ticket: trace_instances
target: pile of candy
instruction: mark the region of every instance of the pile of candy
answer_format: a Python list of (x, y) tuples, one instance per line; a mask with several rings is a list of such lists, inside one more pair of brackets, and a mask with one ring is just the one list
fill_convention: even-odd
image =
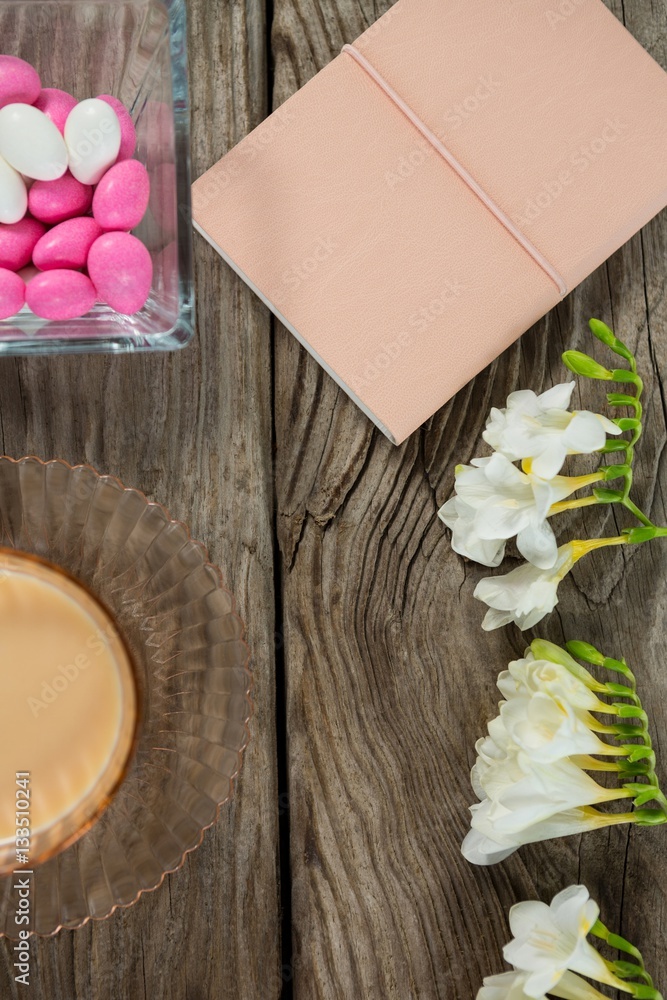
[(136, 134), (130, 114), (119, 100), (106, 94), (79, 102), (65, 91), (43, 87), (38, 72), (19, 57), (0, 55), (0, 320), (15, 316), (26, 307), (45, 320), (69, 320), (87, 314), (100, 300), (121, 314), (132, 315), (143, 308), (149, 296), (153, 274), (151, 256), (143, 243), (129, 232), (141, 222), (149, 205), (150, 185), (146, 168), (135, 158)]

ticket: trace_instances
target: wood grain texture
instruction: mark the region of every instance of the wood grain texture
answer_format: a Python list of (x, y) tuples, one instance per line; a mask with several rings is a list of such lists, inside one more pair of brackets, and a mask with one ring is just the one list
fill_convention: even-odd
[[(616, 830), (527, 848), (492, 870), (471, 868), (458, 853), (472, 799), (468, 776), (474, 744), (497, 707), (496, 676), (529, 640), (511, 628), (487, 635), (479, 628), (484, 610), (471, 596), (484, 571), (455, 556), (436, 512), (452, 489), (454, 464), (484, 453), (481, 433), (486, 413), (516, 387), (546, 388), (565, 377), (560, 357), (564, 348), (591, 349), (586, 324), (590, 315), (607, 319), (636, 350), (647, 379), (647, 431), (638, 462), (637, 497), (664, 523), (666, 413), (663, 388), (667, 353), (665, 286), (667, 217), (664, 213), (397, 450), (391, 447), (282, 328), (277, 330), (275, 353), (278, 527), (284, 587), (290, 791), (294, 978), (296, 1000), (471, 1000), (485, 975), (503, 970), (501, 947), (508, 937), (506, 910), (520, 898), (548, 898), (572, 882), (583, 881), (601, 902), (606, 923), (642, 943), (648, 964), (663, 988), (667, 987), (667, 831)], [(580, 564), (563, 588), (559, 608), (536, 633), (559, 642), (579, 636), (634, 661), (649, 707), (660, 753), (667, 754), (667, 686), (663, 650), (667, 587), (667, 550), (659, 546), (599, 553)], [(273, 24), (277, 106), (385, 9), (351, 0), (276, 0)], [(667, 66), (665, 0), (609, 4), (663, 66)], [(615, 532), (616, 511), (570, 515), (559, 524), (565, 537)], [(601, 409), (604, 392), (593, 384), (578, 389), (576, 406)]]
[[(64, 1000), (273, 1000), (281, 994), (275, 722), (272, 499), (270, 323), (265, 309), (224, 269), (210, 247), (198, 240), (196, 249), (198, 336), (185, 352), (155, 357), (0, 360), (0, 448), (12, 457), (30, 453), (88, 463), (148, 493), (189, 524), (195, 537), (206, 543), (238, 600), (253, 650), (256, 710), (238, 792), (200, 848), (162, 888), (105, 921), (36, 944), (30, 988), (14, 984), (11, 951), (5, 942), (0, 950), (0, 996)], [(261, 0), (193, 0), (189, 3), (193, 133), (193, 171), (200, 174), (266, 114), (265, 9)]]
[[(658, 984), (667, 989), (667, 831), (617, 830), (525, 849), (494, 870), (472, 869), (460, 857), (459, 844), (467, 828), (473, 746), (498, 702), (494, 676), (527, 642), (515, 629), (484, 635), (473, 586), (485, 572), (455, 557), (435, 512), (451, 491), (454, 464), (480, 454), (484, 414), (517, 387), (545, 388), (564, 377), (559, 355), (565, 347), (589, 348), (585, 321), (594, 314), (608, 321), (636, 348), (647, 379), (647, 428), (637, 465), (638, 500), (664, 523), (667, 420), (664, 386), (667, 358), (665, 275), (667, 220), (664, 213), (399, 449), (392, 448), (282, 327), (272, 333), (269, 316), (201, 238), (196, 240), (198, 337), (186, 352), (165, 357), (0, 360), (0, 446), (4, 452), (89, 462), (166, 503), (211, 549), (237, 596), (254, 652), (256, 715), (237, 797), (200, 848), (162, 889), (105, 922), (38, 943), (30, 990), (15, 988), (8, 945), (0, 949), (0, 997), (48, 1000), (273, 1000), (291, 989), (298, 1000), (471, 1000), (485, 974), (501, 970), (507, 908), (521, 897), (548, 897), (569, 883), (583, 880), (602, 903), (605, 922), (640, 942)], [(194, 177), (237, 142), (268, 111), (267, 9), (271, 14), (276, 107), (387, 8), (383, 0), (225, 0), (189, 0)], [(556, 641), (579, 636), (633, 660), (652, 716), (658, 754), (667, 759), (667, 678), (663, 664), (667, 553), (659, 544), (590, 556), (563, 586), (559, 608), (539, 632)], [(281, 971), (274, 665), (276, 631), (285, 639), (294, 965)], [(610, 7), (667, 68), (667, 0), (610, 0)], [(563, 535), (594, 536), (616, 529), (617, 511), (588, 512), (563, 519)], [(577, 406), (601, 407), (602, 391), (586, 385), (577, 396)]]

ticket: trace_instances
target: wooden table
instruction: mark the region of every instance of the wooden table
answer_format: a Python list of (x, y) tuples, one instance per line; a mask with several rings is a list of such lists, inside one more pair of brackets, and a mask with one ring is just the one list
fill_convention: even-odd
[[(495, 675), (527, 642), (514, 628), (484, 635), (472, 589), (484, 571), (454, 556), (436, 511), (451, 491), (454, 464), (480, 453), (484, 415), (516, 387), (546, 388), (564, 377), (559, 355), (565, 347), (590, 348), (585, 322), (592, 314), (606, 320), (636, 349), (647, 380), (647, 431), (638, 459), (637, 488), (640, 504), (665, 524), (667, 413), (662, 377), (667, 369), (667, 217), (663, 214), (398, 449), (391, 446), (198, 236), (196, 240), (198, 335), (193, 347), (171, 356), (3, 360), (0, 364), (0, 448), (14, 457), (28, 453), (90, 463), (157, 498), (209, 545), (238, 599), (254, 654), (256, 714), (238, 793), (202, 846), (162, 888), (106, 921), (38, 943), (30, 988), (15, 986), (7, 942), (1, 950), (0, 998), (29, 996), (46, 1000), (267, 1000), (293, 996), (300, 1000), (472, 1000), (484, 974), (501, 971), (507, 908), (516, 900), (550, 895), (581, 880), (601, 902), (606, 923), (641, 944), (659, 986), (667, 991), (667, 831), (622, 828), (525, 849), (498, 867), (474, 870), (458, 853), (472, 796), (468, 779), (474, 744), (496, 706)], [(387, 0), (189, 0), (194, 176), (199, 175), (385, 10)], [(539, 631), (550, 640), (582, 637), (635, 664), (651, 712), (663, 778), (667, 782), (666, 549), (657, 543), (629, 551), (606, 551), (583, 562), (562, 589), (561, 604)], [(611, 9), (667, 68), (667, 0), (610, 0)], [(567, 536), (615, 531), (616, 512), (606, 508), (562, 524)], [(594, 385), (577, 392), (576, 405), (600, 408), (603, 392)]]

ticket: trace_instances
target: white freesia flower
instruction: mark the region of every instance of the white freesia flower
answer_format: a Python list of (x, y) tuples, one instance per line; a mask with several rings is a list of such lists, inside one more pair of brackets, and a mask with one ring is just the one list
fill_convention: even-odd
[[(538, 660), (529, 649), (525, 658), (510, 663), (508, 669), (499, 675), (497, 685), (506, 700), (500, 707), (500, 719), (510, 743), (527, 753), (533, 760), (544, 762), (580, 755), (618, 756), (618, 748), (604, 742), (595, 733), (604, 728), (591, 716), (591, 712), (609, 712), (609, 706), (602, 702), (591, 689), (562, 663), (544, 659)], [(548, 649), (549, 644), (541, 643), (542, 647)]]
[(452, 548), (458, 554), (482, 565), (492, 568), (498, 567), (504, 558), (506, 543), (504, 539), (482, 539), (477, 531), (476, 520), (477, 511), (457, 497), (453, 497), (440, 508), (439, 515), (443, 522), (452, 530)]
[(518, 549), (528, 561), (541, 568), (552, 567), (557, 557), (557, 545), (553, 531), (547, 520), (551, 507), (584, 486), (599, 480), (599, 475), (576, 477), (556, 476), (549, 480), (542, 479), (531, 471), (521, 471), (504, 455), (497, 453), (488, 458), (473, 459), (471, 465), (457, 467), (454, 496), (440, 509), (439, 516), (452, 531), (452, 548), (459, 554), (491, 567), (499, 565), (505, 553), (505, 541), (516, 536)]
[(488, 724), (488, 735), (476, 744), (477, 759), (471, 773), (471, 784), (480, 802), (471, 807), (471, 829), (462, 846), (463, 855), (474, 864), (491, 864), (504, 859), (523, 845), (627, 821), (627, 815), (599, 812), (591, 806), (632, 796), (627, 787), (603, 788), (583, 769), (595, 757), (619, 757), (623, 752), (619, 746), (604, 742), (597, 734), (605, 729), (591, 713), (611, 710), (586, 683), (599, 687), (595, 679), (572, 660), (572, 670), (567, 670), (568, 654), (538, 639), (532, 646), (545, 654), (560, 655), (563, 662), (537, 659), (531, 650), (498, 676), (498, 687), (508, 700), (500, 702), (500, 714)]
[[(485, 977), (483, 985), (478, 992), (476, 1000), (529, 1000), (524, 988), (528, 975), (517, 971), (512, 971), (493, 976)], [(603, 1000), (603, 995), (590, 984), (572, 972), (566, 971), (556, 986), (550, 990), (551, 995), (566, 1000)]]
[(481, 537), (478, 530), (478, 511), (483, 504), (497, 495), (497, 491), (487, 477), (486, 470), (491, 459), (475, 459), (471, 466), (457, 466), (455, 484), (456, 494), (440, 508), (439, 516), (452, 531), (452, 549), (459, 554), (488, 567), (497, 567), (505, 556), (505, 540), (502, 536)]
[(543, 479), (551, 479), (559, 473), (567, 456), (575, 454), (589, 454), (600, 450), (604, 446), (607, 434), (616, 435), (621, 433), (618, 427), (603, 415), (585, 411), (568, 411), (575, 382), (557, 385), (539, 396), (531, 390), (522, 390), (509, 395), (505, 409), (492, 409), (483, 437), (492, 448), (512, 461), (532, 459), (532, 472)]
[(529, 828), (552, 819), (559, 814), (573, 809), (629, 797), (633, 794), (623, 787), (604, 788), (596, 783), (588, 774), (570, 760), (563, 759), (545, 764), (533, 761), (523, 751), (513, 750), (505, 760), (497, 761), (477, 770), (477, 780), (487, 797), (473, 816), (471, 826), (492, 837), (496, 834), (519, 838)]
[(483, 985), (478, 992), (476, 1000), (527, 1000), (527, 996), (524, 991), (524, 985), (527, 978), (526, 974), (513, 971), (484, 978)]
[(592, 687), (600, 689), (592, 677), (590, 688), (561, 662), (546, 658), (546, 650), (550, 644), (540, 642), (544, 654), (538, 660), (530, 649), (526, 653), (525, 657), (510, 663), (507, 671), (502, 671), (498, 678), (497, 686), (506, 700), (539, 692), (546, 692), (556, 699), (566, 702), (579, 712), (605, 712), (608, 708), (597, 696)]
[(618, 756), (618, 748), (605, 743), (588, 727), (586, 717), (579, 715), (567, 701), (554, 698), (545, 692), (540, 692), (529, 697), (517, 698), (501, 706), (501, 718), (512, 741), (535, 762), (547, 763), (573, 756), (586, 755)]
[(601, 956), (586, 939), (598, 919), (599, 907), (590, 897), (586, 887), (574, 886), (556, 895), (550, 906), (537, 900), (518, 904), (511, 909), (509, 917), (513, 939), (504, 949), (504, 958), (521, 972), (527, 974), (522, 986), (527, 997), (540, 998), (557, 987), (568, 970), (607, 984), (630, 990), (627, 986), (619, 981), (609, 970)]
[[(537, 901), (528, 901), (517, 904), (510, 910), (509, 921), (513, 937), (503, 950), (504, 958), (512, 967), (511, 971), (485, 978), (476, 1000), (546, 1000), (547, 995), (565, 1000), (603, 1000), (603, 995), (588, 979), (611, 986), (636, 996), (645, 988), (632, 981), (626, 982), (616, 976), (607, 963), (588, 939), (590, 932), (606, 940), (610, 931), (598, 924), (599, 908), (585, 886), (572, 886), (555, 896), (550, 905)], [(660, 996), (651, 988), (647, 994)], [(641, 957), (635, 948), (635, 952), (641, 964)]]
[(490, 631), (515, 621), (521, 630), (530, 629), (555, 608), (558, 602), (558, 586), (577, 560), (576, 543), (568, 543), (558, 548), (556, 561), (550, 569), (542, 570), (528, 563), (520, 566), (506, 574), (482, 579), (477, 585), (473, 596), (487, 604), (490, 608), (482, 623), (483, 630)]
[(462, 854), (469, 863), (481, 866), (489, 866), (502, 862), (523, 846), (548, 840), (577, 835), (628, 822), (628, 814), (613, 814), (607, 815), (589, 807), (583, 807), (562, 812), (541, 823), (537, 823), (518, 834), (510, 835), (500, 835), (482, 812), (485, 803), (472, 805), (473, 826), (462, 843)]

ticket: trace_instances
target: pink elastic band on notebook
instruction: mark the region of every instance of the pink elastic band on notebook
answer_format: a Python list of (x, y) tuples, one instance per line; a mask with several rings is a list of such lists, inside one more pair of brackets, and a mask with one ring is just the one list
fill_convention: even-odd
[(567, 285), (562, 277), (543, 255), (481, 187), (466, 169), (458, 161), (439, 139), (424, 123), (363, 55), (353, 45), (345, 45), (342, 51), (350, 55), (366, 72), (445, 160), (465, 183), (557, 286), (562, 297), (568, 293)]

